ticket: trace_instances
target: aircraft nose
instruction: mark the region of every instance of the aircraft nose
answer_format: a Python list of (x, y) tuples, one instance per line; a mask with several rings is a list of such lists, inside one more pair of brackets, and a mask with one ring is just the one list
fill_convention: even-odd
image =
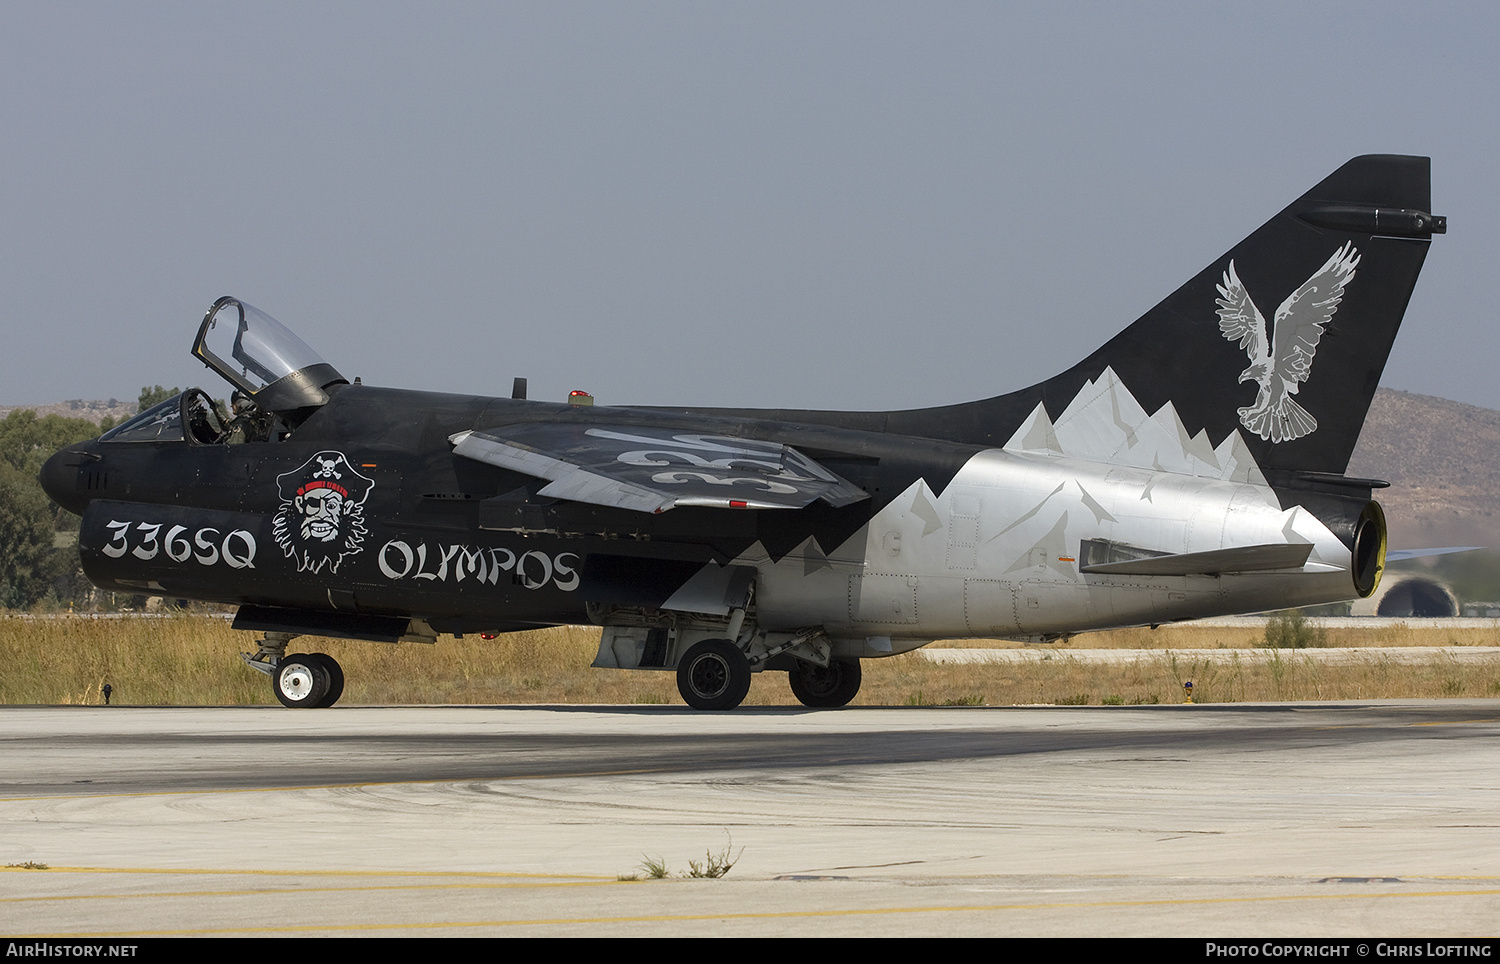
[(99, 457), (80, 446), (73, 446), (52, 456), (43, 466), (39, 474), (39, 481), (48, 496), (65, 509), (81, 515), (88, 501), (80, 484), (80, 465), (89, 460), (95, 460)]

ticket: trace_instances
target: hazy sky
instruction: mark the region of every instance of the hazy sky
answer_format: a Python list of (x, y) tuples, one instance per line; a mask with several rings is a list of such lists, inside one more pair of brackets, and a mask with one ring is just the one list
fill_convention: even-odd
[(514, 375), (528, 376), (533, 399), (588, 388), (603, 402), (889, 409), (954, 402), (1020, 388), (1070, 366), (1351, 156), (1376, 152), (1432, 155), (1434, 212), (1450, 217), (1450, 234), (1435, 240), (1383, 384), (1500, 409), (1500, 321), (1492, 296), (1499, 268), (1500, 6), (1456, 3), (575, 3), (0, 3), (0, 405), (135, 395), (144, 383), (222, 385), (187, 354), (197, 323), (216, 296), (231, 293), (280, 318), (346, 374), (376, 384), (507, 395)]

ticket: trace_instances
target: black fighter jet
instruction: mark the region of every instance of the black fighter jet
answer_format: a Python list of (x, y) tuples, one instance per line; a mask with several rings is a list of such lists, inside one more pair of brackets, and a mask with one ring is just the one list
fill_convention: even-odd
[(286, 653), (298, 635), (431, 643), (438, 634), (491, 634), (564, 623), (602, 627), (596, 666), (675, 672), (683, 699), (698, 709), (733, 709), (756, 671), (786, 671), (795, 697), (811, 707), (843, 706), (858, 692), (861, 661), (906, 652), (939, 637), (1000, 637), (1044, 641), (1092, 630), (1321, 603), (1371, 595), (1386, 561), (1386, 522), (1371, 492), (1386, 483), (1343, 475), (1431, 240), (1447, 223), (1430, 212), (1429, 159), (1368, 155), (1348, 162), (1071, 370), (1021, 391), (948, 407), (873, 413), (596, 406), (527, 400), (522, 379), (507, 399), (353, 385), (278, 321), (232, 297), (218, 299), (204, 317), (191, 352), (231, 384), (233, 412), (194, 388), (50, 459), (41, 478), (51, 497), (83, 518), (79, 544), (86, 573), (99, 587), (239, 604), (234, 627), (260, 633), (258, 653), (245, 655), (287, 706), (329, 706), (340, 696), (344, 675), (328, 655)]

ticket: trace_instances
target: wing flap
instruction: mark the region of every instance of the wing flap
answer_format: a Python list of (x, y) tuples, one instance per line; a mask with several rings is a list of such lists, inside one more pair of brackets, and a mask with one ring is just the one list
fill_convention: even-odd
[(458, 455), (549, 481), (539, 495), (656, 514), (679, 506), (758, 509), (796, 509), (820, 499), (837, 508), (868, 498), (868, 494), (790, 446), (774, 442), (642, 427), (568, 423), (530, 423), (459, 433), (450, 438)]

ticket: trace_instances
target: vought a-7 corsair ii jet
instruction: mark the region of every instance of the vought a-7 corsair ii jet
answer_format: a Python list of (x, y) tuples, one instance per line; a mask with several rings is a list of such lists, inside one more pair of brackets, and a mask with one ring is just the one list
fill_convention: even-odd
[(233, 417), (195, 388), (49, 460), (41, 479), (55, 501), (83, 516), (79, 545), (86, 573), (99, 587), (239, 604), (234, 626), (261, 634), (249, 664), (267, 673), (286, 706), (331, 706), (343, 689), (343, 671), (325, 654), (287, 654), (298, 635), (431, 643), (439, 633), (489, 634), (564, 623), (602, 627), (596, 666), (671, 671), (690, 706), (726, 710), (744, 700), (753, 672), (784, 671), (801, 703), (823, 708), (847, 704), (860, 688), (861, 663), (952, 637), (1060, 638), (1083, 631), (1322, 603), (1371, 595), (1386, 561), (1386, 521), (1371, 492), (1385, 483), (1343, 475), (1432, 238), (1447, 227), (1431, 210), (1428, 158), (1370, 155), (1349, 161), (1072, 369), (1022, 391), (940, 408), (879, 412), (612, 407), (530, 401), (519, 378), (509, 399), (397, 390), (352, 383), (271, 317), (229, 296), (211, 305), (191, 352), (233, 386)]

